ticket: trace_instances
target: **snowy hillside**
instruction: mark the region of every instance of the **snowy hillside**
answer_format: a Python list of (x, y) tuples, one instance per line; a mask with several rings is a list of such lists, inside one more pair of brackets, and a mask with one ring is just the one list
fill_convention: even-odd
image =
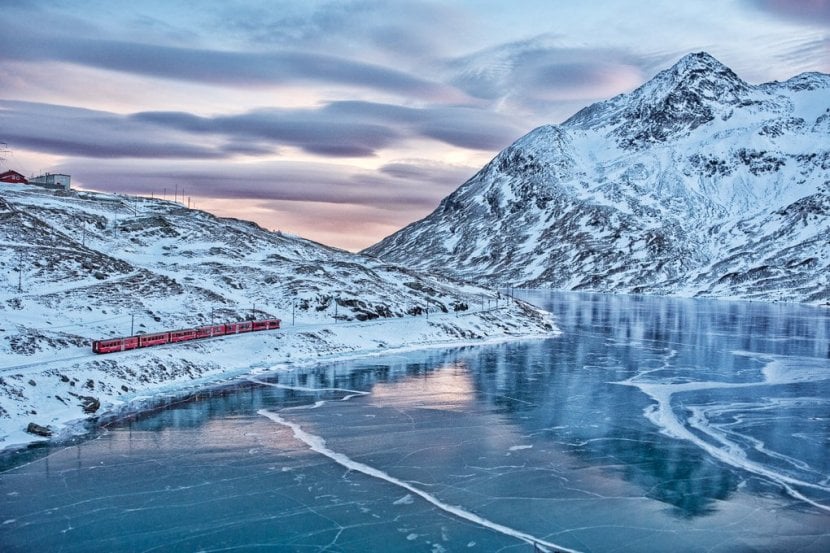
[(706, 53), (689, 55), (633, 92), (585, 108), (560, 125), (539, 127), (509, 147), (440, 204), (433, 213), (363, 252), (421, 270), (442, 269), (460, 277), (484, 279), (494, 285), (793, 301), (815, 303), (830, 302), (830, 75), (803, 74), (784, 82), (751, 86)]
[[(0, 447), (34, 439), (23, 432), (29, 422), (58, 429), (65, 422), (91, 415), (82, 411), (92, 397), (101, 404), (100, 412), (147, 395), (280, 363), (297, 363), (406, 348), (548, 334), (552, 328), (546, 314), (482, 288), (412, 271), (264, 229), (248, 222), (220, 218), (167, 201), (79, 192), (55, 192), (28, 186), (2, 184), (0, 194)], [(282, 319), (283, 329), (98, 356), (91, 352), (91, 340), (270, 316)]]

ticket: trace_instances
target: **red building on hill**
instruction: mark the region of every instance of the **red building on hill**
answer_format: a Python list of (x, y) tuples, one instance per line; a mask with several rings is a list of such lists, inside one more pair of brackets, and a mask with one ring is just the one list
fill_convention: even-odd
[(28, 184), (28, 181), (25, 176), (13, 170), (9, 170), (0, 174), (0, 182), (12, 183), (21, 184)]

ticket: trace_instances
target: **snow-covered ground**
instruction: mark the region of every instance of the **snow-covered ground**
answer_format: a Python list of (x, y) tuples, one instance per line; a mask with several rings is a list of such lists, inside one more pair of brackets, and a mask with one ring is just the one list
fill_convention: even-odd
[[(84, 429), (84, 420), (125, 409), (139, 409), (150, 404), (155, 396), (189, 388), (209, 386), (256, 370), (425, 347), (450, 346), (516, 338), (548, 336), (556, 330), (548, 314), (491, 290), (436, 275), (423, 274), (257, 227), (244, 221), (221, 219), (168, 201), (81, 192), (59, 193), (14, 184), (0, 187), (0, 449), (44, 439), (25, 431), (30, 422), (51, 429), (58, 438)], [(91, 352), (92, 339), (193, 327), (209, 323), (268, 317), (281, 318), (282, 329), (99, 355)]]

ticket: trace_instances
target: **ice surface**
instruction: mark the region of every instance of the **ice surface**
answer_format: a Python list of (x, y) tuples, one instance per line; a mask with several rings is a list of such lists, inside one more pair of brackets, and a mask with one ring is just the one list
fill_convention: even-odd
[(553, 310), (564, 333), (555, 339), (469, 348), (405, 353), (322, 366), (268, 371), (197, 398), (181, 398), (163, 409), (111, 425), (91, 439), (4, 457), (0, 481), (0, 549), (5, 551), (54, 550), (70, 551), (227, 550), (312, 551), (532, 551), (531, 541), (548, 550), (647, 552), (797, 551), (815, 553), (830, 551), (830, 408), (830, 312), (797, 306), (538, 292), (531, 297)]

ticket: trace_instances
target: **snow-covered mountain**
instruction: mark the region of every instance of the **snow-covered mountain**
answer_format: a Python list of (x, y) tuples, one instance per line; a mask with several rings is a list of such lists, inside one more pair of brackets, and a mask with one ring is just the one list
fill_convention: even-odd
[(363, 252), (421, 270), (444, 270), (456, 276), (495, 285), (794, 301), (820, 303), (830, 300), (830, 76), (816, 73), (803, 74), (781, 83), (747, 84), (709, 54), (699, 53), (687, 56), (634, 91), (585, 108), (560, 125), (542, 126), (515, 142), (447, 198), (430, 214)]
[[(0, 446), (34, 439), (22, 433), (29, 422), (60, 428), (64, 422), (89, 416), (86, 407), (93, 397), (104, 411), (142, 396), (260, 368), (405, 348), (549, 334), (553, 326), (547, 314), (489, 290), (440, 276), (424, 274), (265, 229), (241, 220), (223, 219), (167, 201), (83, 192), (60, 192), (3, 183), (0, 187)], [(91, 353), (91, 340), (199, 326), (211, 323), (270, 317), (282, 318), (282, 329), (157, 347), (99, 356)]]

